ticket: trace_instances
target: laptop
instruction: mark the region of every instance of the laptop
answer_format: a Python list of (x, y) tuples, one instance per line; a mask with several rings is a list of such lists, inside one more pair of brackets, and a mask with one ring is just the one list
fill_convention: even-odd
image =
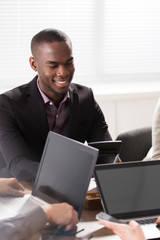
[[(0, 197), (0, 208), (4, 210), (4, 217), (1, 211), (0, 219), (4, 219), (5, 217), (14, 216), (18, 213), (28, 211), (28, 204), (31, 210), (31, 201), (34, 206), (41, 205), (48, 203), (54, 203), (67, 202), (72, 205), (77, 212), (80, 218), (81, 213), (84, 203), (90, 180), (94, 170), (98, 155), (98, 150), (92, 147), (84, 145), (85, 144), (79, 142), (55, 133), (50, 131), (48, 134), (42, 156), (39, 168), (34, 185), (32, 193), (29, 197), (25, 196), (24, 198), (4, 197)], [(15, 203), (17, 206), (17, 212), (11, 215), (7, 216), (7, 207), (11, 210), (14, 206)]]
[[(101, 198), (103, 208), (105, 212), (112, 216), (125, 222), (125, 223), (133, 219), (137, 221), (141, 224), (149, 223), (155, 225), (155, 221), (160, 214), (160, 189), (159, 185), (160, 173), (160, 161), (158, 160), (156, 161), (143, 161), (122, 163), (118, 164), (98, 165), (95, 168), (94, 174), (97, 185)], [(158, 231), (159, 236), (160, 238), (160, 231)], [(158, 229), (155, 227), (156, 231)]]
[(98, 159), (97, 160), (96, 164), (102, 164), (115, 163), (117, 159), (119, 156), (121, 146), (122, 142), (121, 140), (116, 140), (114, 141), (104, 141), (92, 142), (88, 143), (88, 145), (98, 149), (99, 151)]

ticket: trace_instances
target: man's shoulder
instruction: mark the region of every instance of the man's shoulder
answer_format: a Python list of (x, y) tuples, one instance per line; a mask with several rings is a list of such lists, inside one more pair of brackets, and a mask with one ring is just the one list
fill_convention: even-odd
[(5, 95), (11, 98), (20, 94), (21, 94), (21, 91), (22, 93), (24, 89), (25, 91), (27, 84), (25, 84), (20, 86), (19, 86), (9, 90), (1, 94), (2, 96)]
[(91, 88), (90, 88), (86, 86), (74, 83), (70, 84), (70, 93), (72, 97), (72, 94), (74, 98), (74, 95), (78, 97), (79, 101), (79, 103), (84, 104), (89, 103), (94, 104), (94, 95)]
[(18, 86), (12, 89), (5, 92), (0, 95), (0, 98), (4, 98), (6, 97), (11, 99), (15, 99), (22, 98), (20, 97), (27, 95), (25, 94), (29, 94), (29, 86), (34, 84), (35, 80), (33, 79), (31, 82)]
[(27, 84), (25, 84), (20, 86), (19, 86), (5, 92), (0, 95), (0, 100), (2, 104), (5, 103), (7, 104), (8, 101), (11, 102), (21, 103), (22, 101), (23, 100), (28, 98), (26, 98), (27, 94), (26, 96), (27, 89), (26, 91), (27, 87)]
[(76, 93), (83, 93), (84, 92), (89, 93), (90, 92), (91, 93), (92, 92), (91, 88), (90, 88), (86, 86), (75, 83), (71, 83), (70, 86), (70, 90)]

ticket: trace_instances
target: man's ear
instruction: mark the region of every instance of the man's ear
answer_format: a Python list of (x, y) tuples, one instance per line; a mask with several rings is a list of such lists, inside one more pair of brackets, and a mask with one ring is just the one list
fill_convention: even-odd
[(34, 58), (35, 57), (30, 57), (29, 60), (30, 65), (33, 70), (36, 71), (37, 71), (37, 67), (36, 62)]

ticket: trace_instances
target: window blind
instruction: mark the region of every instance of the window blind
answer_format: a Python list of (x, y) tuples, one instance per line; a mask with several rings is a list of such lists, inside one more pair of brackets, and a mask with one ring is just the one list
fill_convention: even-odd
[(103, 47), (104, 51), (103, 70), (104, 75), (108, 75), (111, 79), (116, 80), (139, 80), (153, 80), (160, 79), (160, 0), (133, 0), (135, 1), (127, 0), (107, 0), (105, 1), (104, 30), (104, 36)]
[(67, 33), (72, 41), (76, 69), (74, 81), (83, 84), (102, 83), (126, 80), (126, 81), (139, 80), (154, 80), (159, 79), (160, 75), (160, 0), (154, 0), (81, 0), (22, 0), (0, 0), (0, 28), (1, 32), (0, 45), (0, 76), (1, 74), (0, 88), (10, 88), (28, 82), (33, 78), (35, 74), (29, 66), (30, 48), (30, 42), (32, 37), (42, 29), (51, 27), (60, 29)]

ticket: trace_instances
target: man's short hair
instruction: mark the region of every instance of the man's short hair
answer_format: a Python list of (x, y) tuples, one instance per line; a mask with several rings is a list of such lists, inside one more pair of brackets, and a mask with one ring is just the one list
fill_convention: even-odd
[(37, 48), (38, 47), (42, 44), (44, 43), (61, 42), (69, 42), (71, 45), (71, 41), (70, 39), (63, 31), (55, 29), (45, 29), (41, 31), (34, 36), (31, 41), (31, 51), (34, 57), (35, 53), (35, 52)]

